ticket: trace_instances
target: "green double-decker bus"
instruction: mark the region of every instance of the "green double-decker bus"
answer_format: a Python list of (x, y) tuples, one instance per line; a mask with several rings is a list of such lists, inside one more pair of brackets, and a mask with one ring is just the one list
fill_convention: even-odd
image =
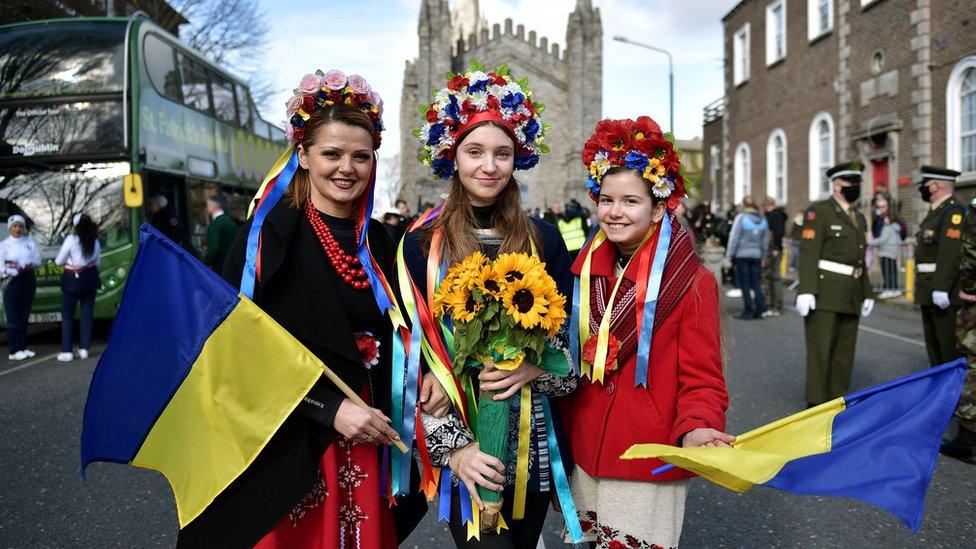
[[(138, 244), (138, 226), (147, 219), (192, 252), (202, 253), (206, 245), (205, 199), (218, 193), (226, 195), (231, 216), (243, 221), (250, 198), (284, 146), (284, 131), (260, 118), (246, 85), (141, 15), (128, 18), (74, 18), (0, 26), (0, 239), (7, 237), (5, 220), (12, 214), (25, 215), (30, 233), (40, 247), (43, 265), (38, 269), (38, 290), (30, 318), (32, 323), (60, 321), (60, 268), (53, 261), (77, 211), (90, 214), (100, 227), (102, 287), (97, 291), (95, 317), (113, 318)], [(149, 204), (166, 204), (161, 210)]]

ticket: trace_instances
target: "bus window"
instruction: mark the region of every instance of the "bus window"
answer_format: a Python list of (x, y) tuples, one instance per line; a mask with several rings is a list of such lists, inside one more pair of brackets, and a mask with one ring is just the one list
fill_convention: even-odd
[(212, 114), (208, 88), (207, 73), (202, 65), (181, 52), (178, 54), (182, 81), (182, 94), (184, 98), (184, 104), (190, 107), (201, 111), (208, 114)]
[(243, 86), (238, 85), (236, 88), (236, 94), (238, 110), (238, 121), (241, 127), (247, 129), (251, 129), (252, 125), (251, 108), (251, 103), (249, 99), (248, 89)]
[(206, 238), (207, 228), (211, 221), (206, 211), (206, 200), (221, 193), (227, 201), (227, 208), (226, 212), (239, 226), (245, 219), (249, 202), (254, 193), (253, 188), (252, 190), (224, 185), (211, 181), (192, 179), (189, 182), (189, 193), (190, 237), (195, 248), (201, 252), (206, 250), (207, 246)]
[(157, 92), (178, 102), (182, 102), (182, 97), (176, 64), (174, 48), (153, 34), (147, 34), (144, 41), (144, 55), (146, 68), (151, 81)]
[(211, 87), (214, 106), (214, 111), (217, 118), (222, 121), (234, 124), (236, 119), (234, 99), (234, 84), (218, 74), (211, 72)]
[[(77, 21), (54, 26), (42, 25), (28, 25), (5, 28), (0, 35), (0, 99), (17, 99), (123, 91), (123, 77), (125, 24), (111, 22)], [(12, 3), (3, 1), (4, 8)]]

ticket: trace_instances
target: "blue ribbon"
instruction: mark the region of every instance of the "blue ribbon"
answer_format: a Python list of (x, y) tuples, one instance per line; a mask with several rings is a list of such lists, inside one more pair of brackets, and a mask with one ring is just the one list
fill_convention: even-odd
[(468, 491), (464, 482), (458, 482), (459, 500), (459, 505), (461, 512), (461, 524), (463, 525), (473, 521), (471, 507), (473, 503), (469, 492)]
[(557, 496), (563, 515), (568, 534), (574, 543), (582, 543), (584, 539), (579, 519), (570, 489), (566, 471), (562, 461), (547, 397), (540, 394), (546, 425), (548, 446), (551, 458), (551, 467), (556, 487)]
[(254, 215), (247, 239), (245, 261), (242, 275), (240, 292), (249, 299), (253, 299), (253, 295), (256, 278), (256, 270), (258, 250), (261, 229), (266, 217), (284, 194), (288, 187), (298, 166), (298, 154), (296, 148), (287, 163), (277, 177), (272, 189), (258, 207)]
[[(392, 370), (391, 387), (392, 397), (391, 401), (392, 409), (391, 413), (393, 426), (400, 431), (403, 424), (403, 401), (405, 397), (404, 390), (406, 379), (406, 356), (401, 335), (394, 329), (392, 341)], [(393, 494), (398, 495), (405, 493), (402, 485), (410, 483), (404, 481), (401, 477), (409, 477), (409, 469), (404, 469), (402, 459), (398, 456), (394, 456), (391, 467)], [(402, 441), (405, 433), (399, 432)]]
[(666, 214), (661, 223), (661, 232), (658, 240), (643, 306), (641, 331), (639, 335), (635, 381), (635, 386), (647, 387), (647, 380), (648, 364), (653, 334), (654, 322), (662, 278), (672, 233), (670, 214)]
[(376, 154), (374, 150), (374, 162), (367, 194), (367, 199), (364, 218), (362, 220), (362, 227), (357, 245), (357, 256), (363, 269), (367, 276), (376, 303), (381, 313), (385, 313), (388, 309), (392, 308), (392, 304), (384, 286), (374, 269), (366, 243), (368, 227), (370, 222), (374, 204), (375, 174), (377, 163)]
[(574, 287), (572, 301), (572, 314), (570, 319), (569, 334), (569, 338), (571, 365), (575, 374), (579, 377), (580, 373), (580, 335), (579, 330), (580, 302), (580, 277), (574, 277)]
[[(402, 338), (398, 330), (394, 332), (393, 342), (392, 407), (392, 424), (398, 429), (401, 439), (408, 448), (412, 448), (415, 435), (415, 410), (417, 405), (418, 391), (416, 384), (419, 375), (422, 329), (419, 322), (419, 312), (415, 307), (413, 317), (414, 321), (410, 334), (411, 338), (409, 356), (405, 356)], [(393, 466), (393, 483), (395, 494), (409, 493), (410, 462), (412, 453), (400, 453)], [(415, 383), (411, 386), (407, 386), (411, 380)]]
[(439, 501), (439, 513), (438, 517), (439, 521), (449, 522), (450, 518), (452, 485), (451, 471), (449, 467), (444, 467), (441, 471)]

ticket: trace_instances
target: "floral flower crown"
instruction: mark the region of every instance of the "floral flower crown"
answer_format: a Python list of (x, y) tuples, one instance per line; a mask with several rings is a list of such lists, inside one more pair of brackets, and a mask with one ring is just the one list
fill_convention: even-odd
[(655, 197), (667, 199), (667, 208), (674, 210), (686, 194), (680, 159), (681, 152), (674, 146), (672, 134), (664, 134), (657, 123), (647, 116), (642, 116), (634, 120), (627, 119), (619, 120), (604, 119), (597, 123), (594, 132), (584, 146), (581, 159), (589, 172), (587, 183), (591, 196), (594, 200), (599, 196), (603, 177), (613, 167), (637, 170), (651, 185), (651, 191)]
[(378, 93), (371, 90), (370, 86), (364, 78), (355, 74), (347, 76), (342, 71), (332, 70), (326, 73), (318, 70), (313, 74), (308, 74), (303, 77), (294, 92), (294, 96), (286, 102), (286, 114), (287, 120), (284, 125), (288, 142), (294, 145), (303, 141), (306, 123), (315, 112), (324, 107), (342, 103), (358, 108), (368, 115), (373, 124), (373, 149), (378, 149), (381, 142), (383, 102)]
[(472, 61), (471, 68), (464, 74), (447, 73), (449, 81), (446, 87), (433, 91), (433, 102), (417, 107), (426, 122), (422, 126), (413, 130), (413, 135), (419, 139), (423, 147), (418, 159), (431, 169), (436, 176), (444, 180), (450, 179), (455, 172), (454, 159), (458, 139), (478, 124), (489, 121), (499, 123), (512, 137), (516, 144), (515, 169), (528, 170), (538, 163), (540, 155), (550, 151), (544, 141), (550, 125), (541, 123), (539, 116), (545, 109), (545, 105), (533, 101), (527, 78), (513, 79), (505, 64), (489, 72), (476, 61)]

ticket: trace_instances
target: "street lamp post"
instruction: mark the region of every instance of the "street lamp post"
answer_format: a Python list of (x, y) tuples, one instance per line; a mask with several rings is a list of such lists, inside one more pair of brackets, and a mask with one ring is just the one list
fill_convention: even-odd
[(674, 91), (673, 68), (673, 62), (671, 54), (666, 50), (646, 44), (634, 41), (622, 36), (615, 36), (613, 40), (652, 50), (667, 55), (669, 64), (669, 86), (670, 108), (670, 132), (674, 134)]

